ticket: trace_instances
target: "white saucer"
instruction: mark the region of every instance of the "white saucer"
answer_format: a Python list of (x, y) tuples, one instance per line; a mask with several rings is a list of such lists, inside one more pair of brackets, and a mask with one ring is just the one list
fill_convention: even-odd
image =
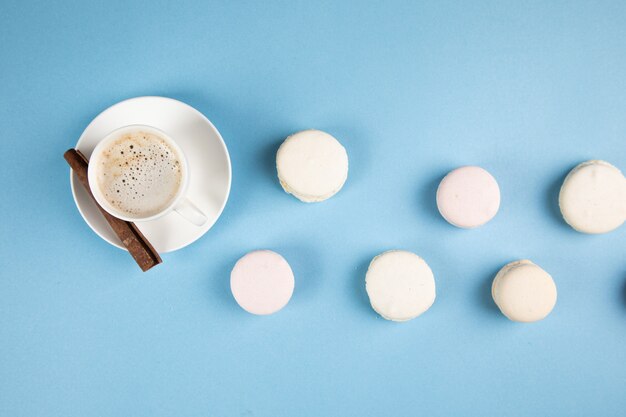
[[(89, 124), (78, 140), (76, 147), (88, 158), (99, 141), (108, 133), (119, 127), (134, 124), (144, 124), (156, 127), (169, 134), (182, 149), (188, 160), (190, 172), (190, 179), (187, 197), (204, 212), (208, 219), (204, 225), (199, 227), (192, 224), (173, 211), (157, 220), (135, 223), (159, 253), (174, 251), (187, 246), (205, 234), (213, 225), (222, 213), (229, 195), (231, 184), (231, 165), (227, 148), (219, 132), (207, 118), (191, 106), (171, 98), (147, 96), (129, 99), (116, 104), (103, 111)], [(112, 245), (125, 249), (75, 175), (70, 171), (70, 180), (73, 196), (79, 211), (90, 227), (101, 237)]]

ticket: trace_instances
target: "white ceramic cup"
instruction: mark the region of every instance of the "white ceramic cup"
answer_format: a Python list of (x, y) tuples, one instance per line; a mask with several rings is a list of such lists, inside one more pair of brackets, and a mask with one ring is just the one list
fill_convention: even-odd
[[(199, 226), (203, 225), (207, 220), (205, 214), (199, 209), (185, 196), (189, 181), (189, 168), (187, 160), (182, 150), (170, 136), (164, 132), (154, 127), (146, 125), (135, 124), (119, 128), (106, 135), (96, 146), (91, 156), (88, 168), (88, 180), (91, 191), (95, 199), (102, 208), (112, 215), (123, 220), (133, 222), (142, 222), (154, 220), (174, 211), (193, 224)], [(98, 162), (103, 150), (113, 141), (126, 134), (137, 131), (142, 131), (152, 133), (160, 137), (172, 148), (177, 152), (179, 159), (182, 174), (180, 186), (175, 196), (171, 201), (169, 205), (157, 213), (147, 217), (133, 216), (129, 216), (128, 213), (122, 212), (109, 203), (101, 191), (97, 178)]]

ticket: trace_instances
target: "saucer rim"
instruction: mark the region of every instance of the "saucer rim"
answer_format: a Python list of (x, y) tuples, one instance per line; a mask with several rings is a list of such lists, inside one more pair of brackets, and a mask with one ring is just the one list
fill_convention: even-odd
[[(80, 150), (81, 144), (84, 140), (86, 133), (101, 115), (119, 106), (121, 106), (133, 101), (150, 100), (154, 99), (159, 100), (170, 101), (181, 105), (194, 112), (202, 118), (214, 132), (218, 138), (226, 159), (228, 169), (226, 193), (220, 208), (212, 223), (208, 227), (207, 229), (190, 240), (166, 250), (160, 251), (160, 253), (168, 253), (177, 251), (185, 247), (190, 245), (199, 239), (212, 229), (223, 213), (230, 196), (232, 185), (232, 164), (229, 151), (221, 134), (212, 122), (201, 112), (192, 106), (179, 100), (163, 96), (150, 95), (129, 98), (118, 102), (106, 108), (97, 114), (84, 129), (75, 145), (75, 149)], [(108, 237), (102, 234), (87, 218), (77, 199), (75, 175), (71, 167), (69, 172), (71, 192), (75, 205), (83, 220), (97, 236), (112, 245), (127, 252), (127, 248), (122, 245), (119, 239), (112, 240)], [(148, 223), (158, 221), (158, 219), (145, 222)], [(100, 210), (96, 205), (95, 209)], [(141, 231), (140, 222), (139, 227)]]

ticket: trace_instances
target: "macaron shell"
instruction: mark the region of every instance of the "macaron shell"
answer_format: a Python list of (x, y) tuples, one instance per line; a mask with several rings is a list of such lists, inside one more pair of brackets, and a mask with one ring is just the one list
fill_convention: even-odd
[(481, 167), (473, 166), (466, 166), (454, 170), (444, 177), (437, 190), (437, 206), (444, 219), (453, 225), (462, 228), (475, 228), (488, 222), (497, 214), (500, 204), (500, 189), (494, 177)]
[(232, 294), (237, 302), (244, 310), (257, 315), (268, 315), (276, 312), (283, 308), (289, 301), (293, 293), (295, 282), (293, 273), (288, 263), (280, 254), (267, 250), (261, 250), (248, 253), (237, 262), (232, 271), (230, 281)]
[(499, 271), (492, 284), (492, 296), (496, 304), (504, 315), (512, 321), (523, 322), (534, 322), (544, 319), (553, 309), (557, 300), (557, 288), (551, 276), (543, 269), (528, 260), (520, 260), (508, 264)]
[(592, 160), (578, 165), (567, 176), (559, 193), (559, 204), (564, 220), (576, 230), (584, 233), (595, 234), (607, 233), (620, 227), (626, 220), (626, 179), (618, 168), (604, 161)]
[(348, 157), (345, 148), (332, 136), (327, 133), (317, 130), (305, 130), (289, 136), (283, 143), (278, 150), (276, 158), (277, 173), (281, 185), (286, 192), (305, 202), (318, 202), (328, 199), (341, 190), (348, 176)]
[(434, 302), (436, 295), (434, 277), (432, 271), (425, 261), (417, 255), (406, 251), (394, 250), (380, 254), (372, 260), (366, 274), (366, 289), (372, 308), (385, 319), (395, 321), (407, 321), (417, 317), (429, 309)]

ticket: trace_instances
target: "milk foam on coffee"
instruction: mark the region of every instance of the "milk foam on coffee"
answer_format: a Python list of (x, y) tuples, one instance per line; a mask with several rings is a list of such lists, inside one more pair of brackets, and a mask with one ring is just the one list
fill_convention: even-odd
[(153, 133), (140, 130), (124, 134), (112, 141), (101, 153), (98, 162), (97, 178), (101, 193), (110, 205), (122, 213), (130, 217), (149, 217), (162, 211), (168, 207), (177, 194), (181, 185), (183, 173), (181, 163), (181, 156), (161, 137)]

